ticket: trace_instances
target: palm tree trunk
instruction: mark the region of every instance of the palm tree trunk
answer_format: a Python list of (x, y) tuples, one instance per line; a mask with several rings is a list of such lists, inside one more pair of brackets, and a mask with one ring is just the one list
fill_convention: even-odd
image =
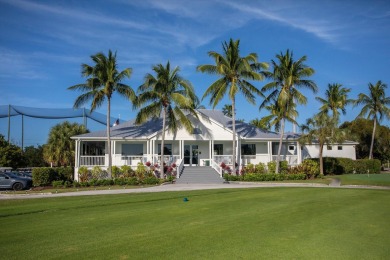
[(369, 159), (373, 159), (373, 148), (375, 135), (376, 127), (376, 117), (374, 117), (374, 123), (372, 137), (371, 142), (369, 155)]
[(160, 178), (163, 179), (164, 179), (164, 149), (165, 133), (166, 115), (166, 108), (164, 105), (163, 114), (163, 123), (162, 134), (161, 149), (160, 172)]
[(232, 101), (232, 117), (233, 125), (232, 123), (233, 131), (233, 146), (232, 163), (232, 168), (235, 174), (236, 172), (236, 140), (236, 136), (235, 119), (235, 100), (233, 96)]
[(323, 158), (323, 150), (324, 144), (322, 143), (320, 143), (319, 157), (320, 165), (320, 175), (323, 176), (324, 174)]
[(276, 173), (280, 173), (279, 172), (280, 156), (283, 142), (284, 131), (285, 123), (285, 119), (283, 118), (281, 122), (281, 130), (279, 143), (278, 152), (276, 163)]
[(111, 146), (110, 129), (110, 98), (108, 98), (107, 116), (107, 140), (108, 158), (108, 166), (107, 170), (109, 178), (113, 177), (112, 176), (111, 173), (112, 161)]

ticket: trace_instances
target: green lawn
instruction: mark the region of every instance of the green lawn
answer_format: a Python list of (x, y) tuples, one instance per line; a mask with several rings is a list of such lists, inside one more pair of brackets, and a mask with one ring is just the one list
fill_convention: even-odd
[(381, 174), (349, 174), (333, 176), (330, 176), (330, 178), (337, 178), (341, 180), (341, 185), (371, 185), (386, 186), (390, 186), (390, 174), (388, 173), (383, 173)]
[[(276, 259), (387, 259), (390, 255), (390, 220), (390, 191), (381, 190), (312, 188), (254, 188), (235, 190), (217, 190), (95, 196), (72, 197), (0, 201), (1, 234), (0, 239), (0, 259), (45, 259), (56, 258), (79, 259)], [(188, 198), (188, 202), (183, 201), (184, 196)]]

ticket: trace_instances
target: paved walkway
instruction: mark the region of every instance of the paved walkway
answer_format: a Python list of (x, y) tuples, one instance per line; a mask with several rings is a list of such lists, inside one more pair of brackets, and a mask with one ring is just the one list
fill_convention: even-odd
[(0, 200), (13, 199), (28, 199), (41, 198), (62, 197), (83, 196), (100, 195), (117, 194), (140, 193), (160, 192), (177, 191), (203, 190), (216, 189), (230, 189), (245, 188), (288, 187), (306, 187), (329, 188), (350, 188), (371, 189), (390, 190), (390, 187), (382, 186), (349, 185), (337, 186), (323, 184), (309, 183), (258, 183), (236, 182), (224, 184), (170, 184), (151, 187), (143, 188), (120, 189), (106, 190), (94, 190), (73, 192), (61, 193), (44, 193), (22, 194), (0, 194)]

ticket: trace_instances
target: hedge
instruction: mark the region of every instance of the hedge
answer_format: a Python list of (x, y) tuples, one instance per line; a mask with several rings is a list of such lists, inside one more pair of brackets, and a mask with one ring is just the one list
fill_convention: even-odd
[[(372, 174), (376, 174), (380, 173), (381, 168), (381, 164), (380, 160), (376, 159), (363, 159), (353, 160), (349, 158), (345, 158), (323, 157), (324, 165), (324, 174), (327, 175), (355, 174), (365, 174), (369, 173)], [(319, 162), (319, 158), (311, 159), (312, 160)]]
[(250, 182), (269, 181), (274, 181), (295, 180), (305, 180), (307, 175), (302, 173), (294, 174), (257, 174), (249, 173), (251, 174), (247, 174), (238, 176), (234, 175), (224, 174), (224, 179), (228, 181), (245, 181)]
[(72, 167), (60, 167), (56, 168), (46, 167), (41, 167), (39, 168), (33, 168), (32, 172), (32, 176), (33, 186), (45, 186), (52, 185), (53, 180), (54, 181), (59, 181), (68, 182), (72, 181), (73, 177), (73, 171), (74, 171)]

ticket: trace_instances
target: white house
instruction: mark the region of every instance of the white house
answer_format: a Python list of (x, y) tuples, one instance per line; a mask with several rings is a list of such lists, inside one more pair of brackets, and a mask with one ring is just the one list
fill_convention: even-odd
[[(192, 116), (188, 116), (193, 123), (194, 129), (192, 133), (188, 133), (184, 128), (180, 129), (175, 133), (166, 132), (164, 148), (164, 161), (169, 164), (176, 163), (179, 167), (179, 171), (185, 166), (211, 166), (221, 173), (220, 165), (223, 161), (227, 165), (232, 164), (232, 119), (224, 115), (222, 111), (216, 110), (198, 109), (198, 118)], [(112, 157), (112, 166), (129, 165), (135, 167), (140, 162), (160, 163), (162, 124), (162, 118), (150, 120), (142, 125), (135, 125), (133, 120), (111, 127)], [(237, 147), (236, 153), (238, 158), (240, 167), (249, 163), (255, 164), (260, 162), (267, 163), (276, 159), (277, 155), (280, 135), (274, 132), (263, 130), (244, 122), (236, 121)], [(77, 179), (78, 168), (82, 166), (91, 167), (96, 166), (107, 167), (108, 162), (107, 155), (107, 144), (106, 131), (99, 131), (71, 137), (76, 140), (75, 162), (75, 179)], [(301, 146), (297, 141), (300, 135), (288, 133), (284, 136), (281, 159), (288, 161), (289, 165), (296, 165), (306, 158), (318, 157), (318, 145), (307, 145)], [(355, 143), (351, 142), (332, 146), (332, 150), (326, 150), (324, 156), (343, 157), (355, 159)]]

